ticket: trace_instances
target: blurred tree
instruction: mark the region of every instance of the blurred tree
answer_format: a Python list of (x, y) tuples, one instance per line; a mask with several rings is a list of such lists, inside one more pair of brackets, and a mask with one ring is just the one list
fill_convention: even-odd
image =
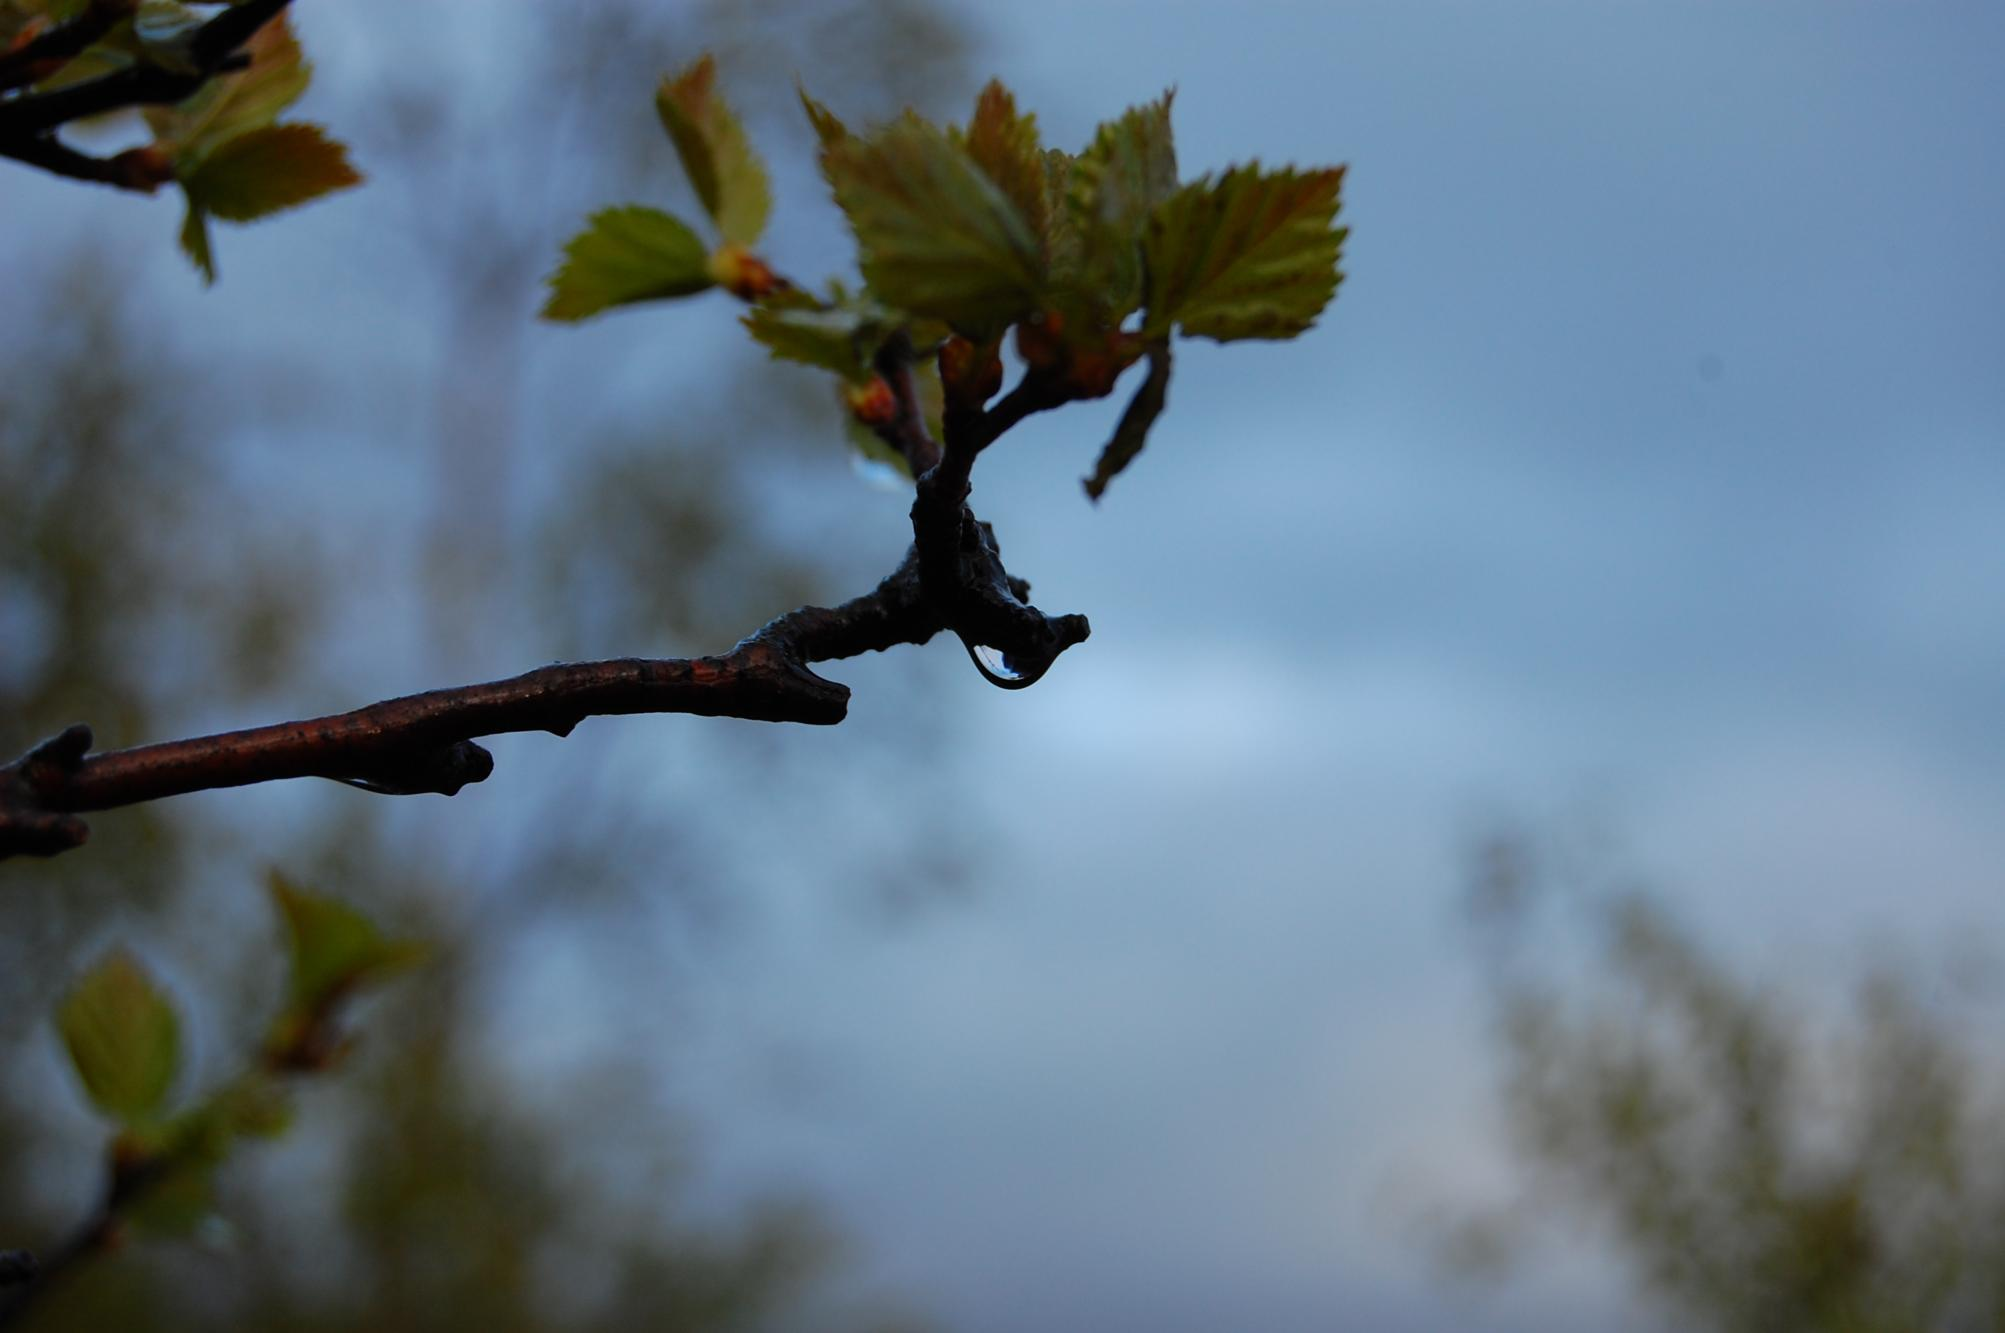
[[(398, 1035), (366, 1042), (349, 1086), (314, 1090), (287, 1145), (236, 1153), (221, 1176), (230, 1233), (222, 1250), (148, 1246), (51, 1291), (23, 1326), (48, 1329), (597, 1328), (912, 1328), (909, 1318), (831, 1305), (824, 1282), (838, 1253), (830, 1226), (799, 1200), (755, 1206), (741, 1218), (694, 1222), (675, 1203), (692, 1172), (676, 1112), (615, 1076), (558, 1122), (510, 1105), (505, 1079), (467, 1048), (481, 1045), (473, 1004), (492, 959), (545, 921), (535, 881), (561, 893), (620, 884), (618, 841), (594, 856), (560, 836), (594, 837), (592, 821), (550, 826), (514, 875), (486, 888), (481, 928), (424, 926), (411, 911), (466, 889), (415, 880), (379, 806), (329, 790), (320, 822), (293, 822), (266, 843), (305, 874), (399, 909), (412, 928), (453, 943), (370, 1024)], [(29, 736), (83, 710), (133, 739), (200, 715), (220, 683), (248, 699), (298, 676), (301, 633), (325, 622), (341, 573), (304, 557), (287, 532), (233, 520), (228, 431), (217, 426), (245, 407), (194, 368), (162, 360), (120, 285), (92, 263), (60, 269), (35, 345), (0, 360), (0, 618), (0, 716)], [(103, 820), (90, 856), (8, 864), (0, 942), (0, 1235), (24, 1239), (56, 1236), (76, 1223), (99, 1184), (73, 1090), (43, 1057), (54, 1001), (82, 961), (82, 940), (139, 931), (173, 976), (179, 958), (218, 978), (237, 971), (250, 1014), (267, 1002), (269, 970), (259, 924), (243, 925), (244, 862), (266, 852), (191, 810), (143, 806)], [(227, 1014), (202, 1046), (242, 1044), (244, 1021)], [(754, 547), (737, 558), (752, 596), (767, 591)], [(658, 846), (648, 856), (649, 882), (665, 868)], [(624, 541), (617, 516), (596, 536)], [(697, 479), (682, 504), (701, 505)]]
[[(399, 1039), (365, 1041), (353, 1086), (318, 1089), (287, 1145), (242, 1153), (221, 1176), (231, 1239), (220, 1252), (144, 1247), (52, 1292), (28, 1323), (50, 1329), (518, 1328), (914, 1328), (911, 1318), (830, 1300), (825, 1279), (840, 1256), (830, 1224), (799, 1199), (693, 1220), (676, 1202), (697, 1169), (679, 1113), (635, 1082), (654, 1078), (672, 1039), (558, 1122), (508, 1103), (507, 1073), (474, 1053), (496, 962), (568, 904), (656, 896), (665, 877), (697, 896), (718, 873), (661, 812), (636, 820), (612, 784), (575, 785), (577, 813), (513, 840), (510, 868), (473, 870), (485, 883), (418, 883), (402, 872), (412, 841), (376, 804), (330, 791), (272, 837), (232, 828), (188, 807), (142, 806), (99, 819), (90, 855), (0, 868), (0, 1236), (42, 1242), (75, 1224), (98, 1185), (94, 1145), (46, 1051), (51, 1009), (92, 938), (140, 932), (170, 973), (239, 974), (247, 1011), (268, 988), (258, 926), (238, 927), (246, 864), (271, 854), (381, 906), (395, 900), (410, 925), (454, 944), (381, 1015)], [(0, 708), (14, 747), (88, 716), (107, 744), (135, 744), (271, 698), (338, 689), (299, 647), (342, 622), (357, 583), (296, 525), (245, 502), (237, 456), (243, 425), (294, 426), (307, 402), (273, 411), (257, 384), (300, 380), (292, 367), (240, 363), (218, 377), (160, 343), (133, 284), (90, 253), (59, 269), (0, 369)], [(703, 448), (700, 436), (636, 441), (611, 424), (573, 440), (563, 488), (537, 491), (507, 560), (426, 563), (433, 604), (543, 605), (548, 627), (573, 648), (712, 642), (813, 593), (808, 566), (743, 522), (749, 455)], [(500, 210), (484, 187), (436, 191), (439, 140), (370, 145), (382, 189), (425, 201), (424, 268), (446, 287), (440, 315), (442, 387), (507, 363), (489, 344), (520, 341), (559, 218), (533, 210)], [(490, 146), (531, 135), (496, 166), (589, 160), (555, 102), (610, 96), (604, 80), (571, 78), (577, 45), (532, 43), (509, 117), (477, 129)], [(506, 476), (516, 400), (486, 391), (490, 410), (467, 417), (462, 393), (443, 387), (439, 417), (462, 476)], [(623, 19), (666, 32), (659, 8), (632, 4), (593, 12), (604, 55)], [(659, 131), (641, 119), (609, 162), (663, 166)], [(473, 893), (479, 918), (424, 926), (411, 907)], [(480, 72), (427, 70), (421, 86), (450, 108), (473, 100), (460, 85)], [(761, 752), (742, 735), (719, 766), (756, 785)], [(426, 531), (465, 538), (464, 507), (444, 499)], [(642, 108), (656, 68), (628, 56), (632, 100)], [(798, 438), (801, 406), (766, 426), (778, 439)], [(564, 628), (587, 577), (594, 618)], [(933, 68), (924, 46), (901, 55), (901, 70)], [(226, 1013), (213, 1021), (226, 1046), (244, 1022)], [(639, 487), (635, 444), (656, 451)], [(701, 576), (662, 580), (660, 569), (687, 567)]]
[(1593, 1223), (1676, 1327), (1744, 1332), (1895, 1333), (2000, 1329), (2005, 1323), (2005, 1107), (1969, 1032), (1961, 1031), (1940, 987), (1882, 968), (1860, 984), (1854, 1016), (1834, 1026), (1813, 1022), (1771, 986), (1742, 979), (1675, 925), (1646, 893), (1593, 888), (1570, 905), (1594, 925), (1600, 958), (1576, 975), (1536, 910), (1556, 877), (1525, 837), (1503, 836), (1484, 848), (1472, 903), (1487, 928), (1503, 1058), (1503, 1098), (1513, 1138), (1540, 1193), (1458, 1229), (1450, 1252), (1466, 1264), (1503, 1262), (1529, 1238), (1543, 1199), (1555, 1212)]

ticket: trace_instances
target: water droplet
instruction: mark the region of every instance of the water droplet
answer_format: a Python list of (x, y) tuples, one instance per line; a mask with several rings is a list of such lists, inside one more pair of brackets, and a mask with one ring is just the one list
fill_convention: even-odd
[(1028, 663), (992, 646), (970, 643), (964, 640), (964, 645), (977, 668), (990, 683), (1004, 689), (1020, 689), (1035, 683), (1048, 668), (1050, 662)]

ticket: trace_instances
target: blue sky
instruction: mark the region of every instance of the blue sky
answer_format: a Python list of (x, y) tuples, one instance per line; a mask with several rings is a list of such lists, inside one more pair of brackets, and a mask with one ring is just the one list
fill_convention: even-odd
[[(1038, 419), (982, 461), (975, 499), (1047, 609), (1090, 613), (1096, 633), (1030, 692), (990, 690), (950, 643), (831, 670), (857, 691), (847, 727), (776, 735), (775, 751), (805, 771), (878, 773), (871, 733), (895, 730), (914, 691), (951, 719), (955, 744), (923, 782), (986, 795), (969, 899), (890, 932), (867, 928), (814, 893), (815, 850), (791, 844), (788, 809), (743, 811), (725, 835), (775, 895), (758, 936), (704, 981), (701, 1032), (675, 1094), (702, 1111), (722, 1191), (807, 1180), (843, 1211), (866, 1267), (966, 1329), (1603, 1328), (1625, 1305), (1604, 1255), (1550, 1255), (1503, 1291), (1445, 1287), (1414, 1232), (1432, 1204), (1495, 1197), (1510, 1175), (1492, 1104), (1484, 1012), (1454, 912), (1467, 836), (1483, 815), (1606, 818), (1633, 863), (1741, 961), (1833, 1000), (1879, 932), (1931, 948), (1960, 933), (2004, 940), (2005, 802), (2005, 160), (2005, 10), (1919, 3), (1605, 4), (1033, 4), (971, 7), (978, 70), (1004, 76), (1060, 146), (1172, 83), (1185, 174), (1244, 160), (1347, 163), (1348, 282), (1316, 332), (1285, 346), (1189, 344), (1150, 449), (1096, 509), (1077, 490), (1119, 402)], [(201, 298), (168, 250), (168, 205), (106, 217), (114, 200), (14, 177), (5, 211), (37, 246), (91, 221), (177, 309), (183, 344), (213, 357), (276, 341), (346, 385), (374, 386), (429, 345), (384, 297), (417, 286), (394, 239), (400, 204), (367, 192), (220, 241), (225, 283)], [(556, 420), (582, 366), (619, 384), (657, 370), (622, 349), (635, 325), (533, 332), (524, 347), (530, 418)], [(401, 517), (392, 460), (329, 451), (259, 475), (287, 505)], [(796, 139), (774, 248), (796, 272), (835, 268), (846, 253)], [(520, 983), (526, 1007), (555, 996), (591, 1011), (594, 935), (556, 938)], [(869, 572), (899, 549), (900, 502), (858, 488), (842, 568)], [(686, 798), (694, 781), (640, 724), (606, 752)], [(327, 437), (356, 438), (408, 412), (409, 401), (365, 386)], [(536, 772), (505, 757), (493, 788), (455, 803), (488, 819)], [(365, 641), (350, 683), (365, 694), (413, 684)], [(657, 317), (676, 337), (711, 338), (726, 316), (695, 306)], [(321, 58), (333, 86), (350, 43), (330, 24)]]

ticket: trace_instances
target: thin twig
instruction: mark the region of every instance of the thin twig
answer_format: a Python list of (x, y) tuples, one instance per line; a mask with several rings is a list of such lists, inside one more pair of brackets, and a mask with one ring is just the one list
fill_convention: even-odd
[(893, 420), (875, 429), (880, 438), (904, 457), (913, 476), (917, 477), (934, 467), (941, 459), (942, 447), (929, 433), (924, 412), (918, 400), (912, 369), (914, 354), (908, 335), (901, 332), (884, 342), (874, 356), (873, 367), (891, 387), (899, 410)]
[(992, 407), (981, 413), (949, 419), (944, 451), (946, 461), (963, 480), (971, 470), (975, 458), (987, 447), (1030, 415), (1077, 401), (1079, 395), (1065, 379), (1047, 369), (1032, 368), (1026, 371), (1017, 384)]
[(0, 55), (0, 92), (26, 86), (46, 77), (102, 38), (120, 21), (136, 12), (137, 0), (92, 0), (85, 10), (72, 20), (48, 28), (13, 50)]
[(929, 639), (940, 624), (920, 607), (915, 575), (891, 578), (871, 594), (837, 609), (805, 608), (780, 618), (724, 656), (689, 659), (629, 659), (553, 665), (503, 680), (407, 696), (324, 717), (92, 755), (90, 728), (76, 725), (0, 770), (0, 854), (50, 855), (81, 844), (88, 832), (75, 812), (114, 808), (197, 791), (303, 777), (325, 777), (384, 794), (453, 793), (490, 775), (493, 758), (472, 738), (527, 730), (566, 735), (586, 716), (644, 713), (679, 713), (830, 725), (844, 718), (849, 691), (809, 671), (806, 663)]
[[(284, 10), (291, 0), (242, 0), (202, 25), (187, 44), (188, 70), (140, 64), (60, 87), (0, 99), (0, 155), (69, 177), (149, 192), (163, 182), (158, 172), (146, 168), (146, 160), (125, 154), (109, 159), (95, 159), (68, 149), (54, 139), (55, 130), (70, 122), (115, 111), (150, 105), (170, 105), (188, 99), (214, 77), (244, 68), (249, 62), (239, 50), (260, 28)], [(82, 52), (132, 8), (115, 0), (100, 0), (72, 23), (55, 28), (0, 60), (0, 89), (18, 88), (45, 76), (49, 60), (64, 62)], [(39, 47), (41, 52), (31, 61), (27, 54)]]
[(143, 148), (125, 150), (109, 158), (100, 158), (81, 153), (62, 143), (52, 133), (0, 139), (0, 154), (63, 177), (110, 185), (120, 189), (150, 194), (171, 177), (171, 168), (163, 171), (156, 155)]
[(89, 727), (75, 725), (0, 770), (0, 856), (57, 854), (83, 844), (89, 832), (76, 813), (142, 803), (192, 792), (302, 777), (327, 778), (384, 794), (452, 793), (491, 774), (493, 758), (474, 738), (511, 732), (544, 731), (563, 736), (589, 715), (678, 713), (832, 725), (845, 717), (849, 690), (812, 672), (809, 664), (927, 640), (949, 628), (970, 645), (985, 643), (1025, 664), (1025, 684), (1090, 631), (1083, 616), (1048, 617), (1024, 602), (1029, 586), (1005, 570), (991, 529), (966, 510), (966, 484), (949, 494), (936, 467), (921, 478), (913, 510), (915, 543), (898, 568), (870, 593), (835, 608), (805, 607), (781, 616), (722, 656), (687, 659), (629, 659), (553, 665), (503, 680), (406, 696), (330, 716), (95, 754)]

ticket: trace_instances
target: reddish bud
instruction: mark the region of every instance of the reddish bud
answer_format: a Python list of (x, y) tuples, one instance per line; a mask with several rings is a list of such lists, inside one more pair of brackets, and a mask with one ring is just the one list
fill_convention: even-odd
[(35, 15), (27, 18), (19, 29), (5, 45), (4, 54), (12, 54), (22, 49), (40, 36), (51, 25), (45, 16)]
[(149, 1164), (156, 1155), (153, 1148), (128, 1130), (115, 1136), (110, 1146), (111, 1168), (115, 1174), (130, 1174)]
[(1000, 391), (1003, 371), (998, 348), (993, 342), (978, 345), (958, 336), (952, 336), (943, 344), (939, 356), (939, 368), (948, 402), (955, 407), (978, 408)]
[(1027, 366), (1037, 370), (1049, 369), (1063, 359), (1065, 350), (1063, 345), (1064, 319), (1058, 311), (1045, 311), (1016, 326), (1016, 347)]
[(123, 188), (150, 193), (162, 185), (175, 180), (175, 163), (171, 154), (154, 144), (122, 151), (110, 160), (118, 176), (118, 182)]
[(740, 245), (727, 243), (711, 255), (710, 268), (712, 275), (721, 287), (745, 301), (757, 301), (785, 285), (764, 261)]
[(899, 412), (897, 399), (888, 382), (881, 376), (873, 375), (867, 382), (845, 386), (845, 399), (853, 416), (861, 423), (874, 427), (888, 425), (896, 420)]
[(1111, 393), (1119, 375), (1143, 355), (1146, 343), (1139, 335), (1110, 329), (1099, 348), (1076, 348), (1067, 370), (1067, 382), (1079, 398), (1099, 398)]
[(1103, 397), (1111, 393), (1123, 366), (1114, 356), (1103, 350), (1082, 350), (1076, 354), (1069, 368), (1067, 382), (1077, 397), (1089, 399)]

